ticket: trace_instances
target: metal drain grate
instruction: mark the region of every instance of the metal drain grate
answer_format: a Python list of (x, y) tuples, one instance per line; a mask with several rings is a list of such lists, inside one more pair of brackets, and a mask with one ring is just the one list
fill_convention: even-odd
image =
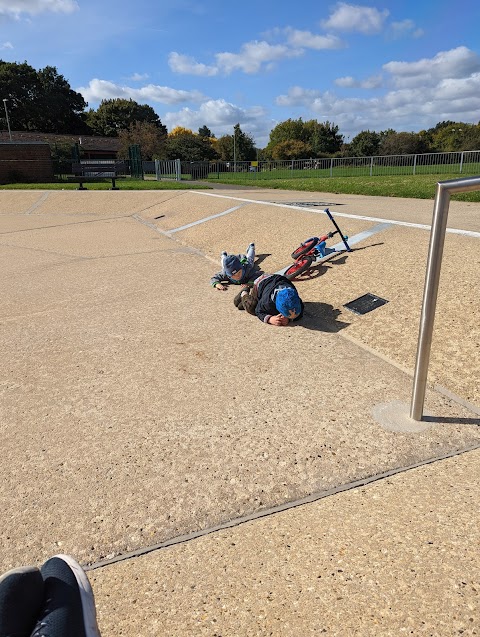
[(282, 203), (285, 205), (299, 206), (310, 207), (326, 207), (334, 205), (338, 205), (331, 202), (321, 202), (315, 201), (311, 202), (307, 201), (301, 201), (297, 202), (295, 201), (293, 202), (272, 202), (275, 203)]
[(371, 311), (388, 303), (388, 300), (383, 299), (371, 293), (367, 293), (352, 301), (344, 305), (344, 307), (358, 315), (363, 315)]

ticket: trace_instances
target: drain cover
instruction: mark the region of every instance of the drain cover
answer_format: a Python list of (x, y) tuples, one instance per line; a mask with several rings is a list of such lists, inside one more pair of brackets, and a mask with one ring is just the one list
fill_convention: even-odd
[[(326, 207), (334, 205), (339, 205), (329, 202), (307, 201), (297, 201), (299, 202), (293, 201), (295, 202), (279, 202), (288, 205), (296, 206), (315, 207)], [(276, 203), (278, 202), (273, 202)]]
[(382, 306), (389, 302), (371, 293), (367, 293), (352, 301), (343, 306), (356, 314), (361, 315), (365, 314), (377, 308)]

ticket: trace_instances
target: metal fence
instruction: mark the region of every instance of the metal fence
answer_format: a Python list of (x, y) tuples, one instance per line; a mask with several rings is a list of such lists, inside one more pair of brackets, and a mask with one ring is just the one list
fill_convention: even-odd
[(168, 180), (215, 180), (235, 183), (254, 180), (326, 178), (358, 176), (369, 177), (385, 175), (414, 175), (427, 174), (472, 176), (480, 174), (480, 150), (457, 152), (365, 157), (343, 157), (278, 161), (228, 162), (206, 162), (199, 161), (187, 162), (178, 160), (133, 162), (129, 160), (81, 160), (77, 161), (17, 160), (0, 159), (0, 183), (7, 183), (49, 180), (63, 181), (76, 180), (80, 178), (96, 180), (113, 177), (137, 179)]
[(440, 174), (457, 174), (464, 175), (477, 174), (480, 170), (480, 151), (476, 151), (361, 157), (342, 157), (330, 158), (241, 162), (203, 162), (155, 161), (157, 179), (195, 180), (200, 179), (217, 179), (221, 181), (236, 181), (243, 179), (265, 180), (278, 179), (319, 178), (361, 176)]

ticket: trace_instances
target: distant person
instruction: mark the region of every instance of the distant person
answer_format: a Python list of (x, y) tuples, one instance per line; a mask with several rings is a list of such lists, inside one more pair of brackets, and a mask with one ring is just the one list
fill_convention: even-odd
[(304, 306), (293, 283), (283, 275), (275, 274), (263, 274), (254, 281), (253, 287), (243, 289), (235, 299), (237, 307), (245, 309), (248, 313), (255, 315), (264, 323), (277, 326), (285, 326), (292, 322), (300, 320), (303, 316)]
[(255, 257), (255, 243), (250, 243), (245, 254), (228, 254), (225, 250), (221, 256), (221, 264), (222, 270), (214, 275), (210, 280), (210, 284), (216, 289), (220, 291), (226, 290), (229, 284), (238, 285), (253, 282), (255, 269), (254, 261)]

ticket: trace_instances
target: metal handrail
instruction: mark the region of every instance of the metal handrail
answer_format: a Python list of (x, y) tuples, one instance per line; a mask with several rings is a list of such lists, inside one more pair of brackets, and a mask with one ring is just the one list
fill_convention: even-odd
[(434, 321), (440, 275), (450, 198), (451, 193), (459, 193), (480, 190), (480, 176), (450, 180), (437, 183), (427, 264), (422, 310), (420, 322), (410, 415), (412, 419), (419, 421), (422, 419), (433, 330)]

